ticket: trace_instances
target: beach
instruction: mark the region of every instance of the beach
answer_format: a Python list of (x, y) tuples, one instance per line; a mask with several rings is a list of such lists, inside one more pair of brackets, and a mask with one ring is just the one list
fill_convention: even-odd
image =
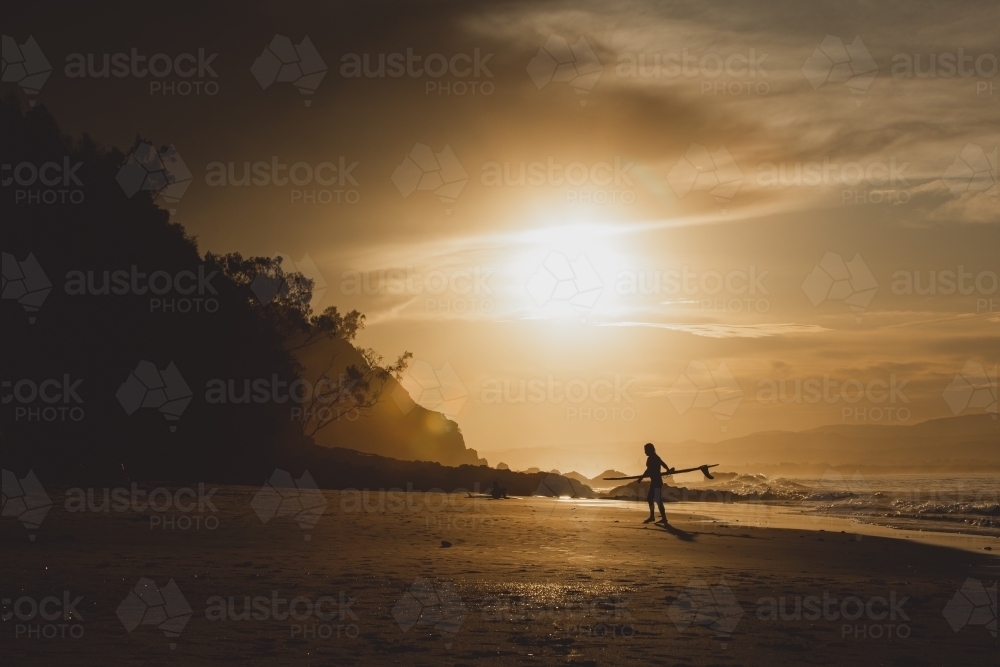
[(495, 501), (454, 494), (323, 490), (319, 511), (312, 498), (270, 507), (256, 487), (199, 488), (183, 494), (175, 486), (152, 496), (159, 511), (141, 510), (145, 497), (122, 488), (118, 505), (101, 506), (102, 489), (94, 490), (93, 512), (85, 493), (50, 491), (54, 505), (36, 530), (5, 518), (0, 541), (4, 607), (3, 633), (9, 664), (162, 665), (258, 664), (262, 665), (621, 664), (637, 660), (662, 665), (906, 664), (911, 665), (989, 664), (996, 658), (996, 584), (1000, 563), (996, 537), (917, 533), (752, 505), (708, 503), (669, 503), (670, 529), (644, 524), (645, 503), (530, 497)]

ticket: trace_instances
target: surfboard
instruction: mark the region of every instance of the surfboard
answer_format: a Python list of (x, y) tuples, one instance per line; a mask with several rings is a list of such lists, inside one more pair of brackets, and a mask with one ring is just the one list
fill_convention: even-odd
[[(668, 472), (666, 474), (670, 475), (697, 471), (701, 471), (706, 478), (711, 479), (715, 478), (710, 474), (709, 469), (717, 466), (720, 464), (709, 464), (707, 465), (684, 469), (672, 469)], [(639, 475), (635, 476), (613, 477), (601, 478), (607, 481), (630, 480), (634, 480), (646, 477), (646, 475)]]

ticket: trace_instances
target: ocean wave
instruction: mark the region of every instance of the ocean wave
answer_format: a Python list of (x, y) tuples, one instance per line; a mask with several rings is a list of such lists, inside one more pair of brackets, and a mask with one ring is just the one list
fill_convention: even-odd
[[(877, 477), (865, 478), (857, 474), (850, 478), (834, 473), (816, 479), (768, 478), (765, 474), (739, 473), (719, 473), (716, 479), (681, 487), (665, 486), (665, 499), (684, 502), (755, 502), (798, 508), (804, 512), (852, 518), (857, 520), (888, 525), (918, 527), (933, 522), (935, 529), (990, 534), (1000, 530), (1000, 504), (998, 500), (996, 476), (965, 477), (961, 478), (934, 477), (908, 478)], [(645, 499), (646, 487), (630, 484), (614, 489), (607, 497)]]
[(920, 517), (927, 515), (969, 515), (1000, 518), (1000, 504), (993, 502), (955, 502), (951, 503), (923, 502), (916, 502), (904, 500), (893, 500), (887, 503), (878, 501), (873, 498), (853, 498), (841, 503), (830, 504), (828, 509), (856, 512), (867, 512), (886, 513), (904, 516)]

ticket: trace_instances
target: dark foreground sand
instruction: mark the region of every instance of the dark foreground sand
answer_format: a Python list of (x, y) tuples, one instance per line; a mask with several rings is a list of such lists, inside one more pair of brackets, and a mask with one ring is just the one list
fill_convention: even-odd
[[(493, 501), (438, 494), (368, 494), (367, 508), (356, 493), (326, 492), (327, 509), (314, 525), (303, 515), (304, 527), (287, 515), (261, 519), (249, 503), (258, 489), (229, 487), (211, 498), (218, 511), (169, 511), (151, 523), (150, 512), (68, 512), (62, 492), (31, 542), (23, 525), (7, 517), (0, 526), (0, 567), (5, 619), (2, 625), (4, 664), (19, 665), (448, 665), (654, 664), (659, 665), (997, 665), (997, 640), (985, 626), (996, 605), (971, 613), (966, 603), (947, 605), (969, 578), (995, 587), (998, 571), (997, 551), (960, 551), (903, 540), (824, 531), (820, 522), (804, 530), (745, 527), (752, 519), (713, 522), (712, 505), (697, 508), (697, 515), (674, 513), (672, 532), (641, 525), (646, 509), (633, 503), (532, 499)], [(62, 603), (81, 597), (78, 621), (62, 618)], [(59, 599), (41, 606), (50, 619), (32, 615), (32, 605), (49, 596)], [(119, 608), (143, 577), (152, 582)], [(243, 620), (245, 597), (255, 598)]]

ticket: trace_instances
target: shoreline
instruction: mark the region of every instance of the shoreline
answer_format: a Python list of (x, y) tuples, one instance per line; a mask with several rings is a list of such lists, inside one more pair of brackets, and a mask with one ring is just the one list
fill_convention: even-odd
[[(1000, 557), (1000, 536), (944, 531), (922, 530), (865, 522), (855, 517), (817, 514), (782, 506), (763, 503), (749, 503), (736, 501), (731, 503), (676, 502), (667, 504), (668, 518), (672, 511), (702, 517), (706, 520), (733, 522), (744, 526), (762, 528), (773, 528), (850, 534), (906, 540), (932, 545), (990, 554)], [(613, 500), (630, 505), (639, 501)], [(643, 501), (640, 509), (645, 512), (647, 507)]]
[[(965, 530), (936, 530), (943, 522), (927, 519), (927, 526), (890, 525), (891, 518), (855, 516), (835, 511), (819, 512), (788, 501), (750, 500), (709, 501), (666, 500), (667, 515), (682, 513), (700, 517), (708, 521), (737, 523), (743, 526), (765, 528), (781, 528), (818, 532), (833, 532), (892, 538), (986, 553), (1000, 556), (1000, 532), (977, 532), (957, 522), (947, 524)], [(360, 497), (380, 496), (383, 503), (397, 493), (401, 498), (442, 495), (464, 500), (468, 492), (465, 488), (452, 491), (408, 491), (400, 489), (338, 489), (320, 488), (321, 493), (342, 497), (346, 494), (356, 494)], [(563, 496), (524, 495), (513, 499), (534, 502), (567, 502), (604, 507), (611, 506), (645, 512), (647, 506), (644, 498), (575, 498)], [(252, 498), (261, 487), (240, 484), (203, 485), (206, 489), (215, 488), (221, 492), (217, 497), (239, 497)], [(66, 511), (63, 506), (69, 502), (69, 487), (51, 487), (53, 505), (49, 515)], [(156, 486), (172, 490), (186, 487), (167, 481), (159, 483), (147, 482), (138, 485), (141, 490)], [(921, 520), (911, 517), (898, 517), (897, 521), (917, 522)], [(78, 497), (71, 513), (80, 512)], [(326, 515), (338, 512), (333, 506), (328, 506)], [(157, 513), (150, 510), (149, 516), (156, 517)]]

